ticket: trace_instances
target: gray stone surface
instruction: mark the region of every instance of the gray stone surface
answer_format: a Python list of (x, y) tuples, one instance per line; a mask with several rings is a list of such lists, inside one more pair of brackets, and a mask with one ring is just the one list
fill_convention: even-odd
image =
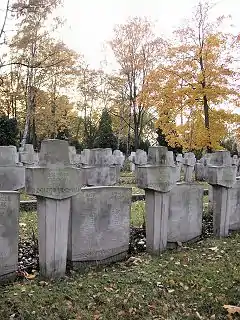
[(137, 148), (135, 155), (135, 160), (134, 158), (135, 164), (136, 165), (143, 165), (147, 164), (148, 158), (147, 154), (144, 150), (138, 149)]
[(145, 190), (146, 198), (146, 248), (148, 252), (153, 254), (158, 255), (164, 250), (166, 249), (167, 243), (168, 226), (169, 204), (170, 198), (168, 193), (157, 192), (152, 190)]
[(114, 158), (113, 163), (115, 165), (120, 166), (120, 168), (122, 168), (124, 164), (125, 158), (125, 157), (121, 151), (119, 150), (114, 150), (113, 153), (113, 160)]
[(218, 237), (227, 237), (229, 229), (229, 224), (231, 212), (231, 189), (235, 183), (236, 179), (237, 167), (232, 165), (232, 160), (229, 151), (219, 151), (212, 154), (208, 168), (208, 182), (212, 185), (213, 189), (213, 224), (214, 234)]
[(128, 159), (130, 162), (130, 168), (131, 172), (134, 172), (135, 170), (135, 152), (131, 152), (130, 157), (129, 155)]
[(37, 196), (38, 225), (39, 229), (39, 257), (41, 274), (46, 277), (57, 277), (64, 276), (66, 267), (68, 235), (68, 226), (70, 214), (70, 198), (80, 192), (83, 181), (81, 169), (75, 168), (70, 166), (68, 142), (60, 140), (44, 140), (42, 144), (39, 157), (40, 161), (39, 163), (41, 167), (30, 167), (26, 168), (26, 189), (28, 193)]
[(119, 255), (122, 257), (127, 253), (129, 245), (130, 221), (131, 195), (131, 188), (115, 187), (87, 187), (82, 189), (82, 192), (72, 198), (72, 211), (69, 237), (68, 258), (73, 264), (77, 265), (83, 263), (97, 263), (106, 260), (110, 261)]
[(110, 148), (96, 148), (90, 150), (90, 158), (89, 165), (92, 166), (100, 166), (102, 167), (109, 166), (113, 165), (114, 161), (114, 159), (112, 153), (112, 149)]
[(174, 162), (173, 153), (172, 151), (168, 151), (167, 147), (163, 147), (161, 146), (159, 147), (149, 147), (148, 152), (148, 161), (147, 159), (148, 164), (155, 165), (165, 165), (174, 166)]
[(168, 151), (168, 149), (164, 147), (150, 147), (148, 151), (148, 164), (143, 166), (139, 166), (136, 181), (138, 187), (145, 189), (146, 199), (146, 231), (147, 249), (150, 253), (157, 254), (166, 249), (167, 241), (168, 224), (169, 204), (170, 200), (169, 199), (170, 194), (169, 191), (173, 188), (176, 183), (177, 177), (177, 168), (174, 164), (173, 153)]
[(192, 182), (193, 181), (193, 177), (194, 169), (196, 163), (196, 159), (194, 153), (190, 152), (184, 154), (183, 162), (184, 174), (184, 181), (188, 182)]
[(39, 258), (40, 272), (41, 274), (50, 278), (55, 278), (63, 276), (65, 274), (66, 266), (67, 250), (67, 246), (69, 227), (69, 220), (70, 204), (71, 200), (70, 198), (61, 200), (50, 199), (48, 198), (39, 197), (37, 200), (38, 222), (39, 238)]
[(235, 230), (233, 231), (240, 230), (240, 180), (237, 180), (232, 189), (230, 189), (230, 204), (231, 208), (229, 220), (229, 230)]
[(13, 191), (1, 191), (0, 194), (0, 281), (5, 280), (6, 278), (14, 276), (17, 269), (18, 255), (18, 235), (19, 225), (18, 223), (19, 215), (20, 193)]
[(171, 190), (176, 183), (177, 177), (177, 169), (175, 166), (159, 165), (151, 165), (147, 164), (147, 165), (138, 167), (138, 173), (136, 177), (136, 182), (138, 187), (144, 189), (151, 189), (157, 191), (163, 192), (167, 192)]
[(83, 182), (84, 180), (84, 185), (91, 186), (111, 186), (116, 184), (117, 182), (118, 176), (116, 176), (120, 174), (116, 166), (97, 167), (91, 166), (86, 166), (82, 168), (82, 173), (84, 177)]
[(168, 237), (167, 235), (168, 242), (186, 242), (194, 239), (201, 235), (202, 231), (203, 200), (203, 195), (204, 191), (204, 187), (196, 183), (178, 183), (170, 192), (170, 201), (168, 223)]
[(181, 180), (182, 166), (183, 162), (183, 158), (182, 154), (177, 154), (176, 159), (176, 181), (180, 181)]
[(18, 190), (24, 187), (25, 185), (25, 168), (21, 166), (16, 163), (17, 159), (17, 152), (16, 147), (12, 146), (0, 146), (0, 190)]
[(37, 164), (38, 161), (37, 160), (34, 149), (32, 144), (26, 144), (23, 149), (22, 147), (19, 153), (20, 162), (24, 164), (25, 165), (32, 165)]
[(90, 151), (91, 153), (90, 149), (84, 149), (81, 153), (81, 163), (82, 165), (86, 165), (89, 166), (90, 164)]

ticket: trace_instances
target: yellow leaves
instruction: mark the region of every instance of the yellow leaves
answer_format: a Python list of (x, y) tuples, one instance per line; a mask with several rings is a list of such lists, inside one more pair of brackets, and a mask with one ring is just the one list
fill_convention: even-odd
[(223, 308), (227, 310), (228, 314), (228, 319), (231, 320), (233, 319), (232, 315), (237, 313), (240, 314), (240, 307), (231, 305), (224, 305)]

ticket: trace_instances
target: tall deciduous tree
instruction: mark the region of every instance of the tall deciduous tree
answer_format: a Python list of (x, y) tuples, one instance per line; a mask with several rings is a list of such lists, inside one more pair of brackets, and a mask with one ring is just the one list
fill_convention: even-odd
[(133, 131), (136, 150), (139, 146), (144, 126), (144, 114), (147, 113), (147, 107), (149, 107), (147, 96), (141, 94), (148, 85), (148, 76), (152, 70), (156, 67), (157, 62), (159, 61), (162, 44), (162, 40), (158, 38), (154, 35), (152, 24), (148, 20), (139, 18), (128, 19), (127, 24), (117, 25), (114, 30), (114, 36), (110, 44), (116, 59), (120, 67), (120, 73), (125, 79), (128, 90), (127, 95), (129, 107), (128, 116), (128, 146), (130, 142), (131, 130), (131, 123), (133, 123)]
[[(14, 64), (20, 64), (26, 67), (26, 110), (25, 125), (21, 145), (24, 146), (27, 141), (31, 120), (33, 121), (32, 126), (35, 126), (34, 114), (36, 105), (36, 93), (38, 88), (36, 84), (39, 71), (48, 66), (52, 66), (52, 63), (49, 63), (49, 60), (56, 52), (45, 52), (45, 45), (50, 42), (48, 34), (45, 27), (45, 23), (56, 7), (61, 4), (61, 0), (37, 0), (33, 1), (29, 0), (17, 0), (13, 7), (16, 11), (16, 14), (19, 21), (17, 25), (18, 29), (17, 33), (12, 42), (12, 48), (14, 48), (17, 53), (17, 58)], [(57, 62), (53, 63), (57, 65)]]
[(151, 74), (151, 84), (149, 94), (152, 98), (152, 103), (158, 108), (159, 118), (158, 125), (163, 131), (168, 141), (172, 146), (177, 145), (181, 145), (188, 150), (207, 148), (208, 151), (219, 147), (220, 140), (227, 134), (228, 124), (235, 121), (235, 115), (232, 114), (231, 106), (238, 104), (239, 94), (236, 85), (236, 80), (239, 76), (234, 67), (234, 46), (235, 40), (232, 35), (220, 32), (219, 26), (226, 19), (222, 16), (215, 22), (210, 22), (209, 15), (211, 7), (208, 2), (202, 3), (200, 1), (193, 16), (193, 21), (188, 21), (186, 25), (174, 32), (175, 36), (174, 41), (168, 45), (164, 63), (160, 65), (158, 69)]

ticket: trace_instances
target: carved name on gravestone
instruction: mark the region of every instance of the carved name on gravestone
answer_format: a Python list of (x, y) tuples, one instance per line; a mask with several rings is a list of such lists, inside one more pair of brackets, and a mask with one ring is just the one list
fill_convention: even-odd
[(203, 204), (203, 194), (204, 190), (203, 187), (198, 184), (178, 183), (170, 192), (169, 220), (168, 221), (168, 242), (186, 242), (194, 239), (200, 236), (202, 232), (202, 226)]
[(17, 269), (18, 255), (18, 237), (19, 223), (18, 225), (19, 212), (20, 196), (18, 192), (12, 191), (0, 191), (0, 281), (4, 280), (7, 278), (14, 276)]
[(71, 225), (68, 254), (68, 258), (76, 266), (82, 263), (95, 263), (115, 261), (121, 259), (126, 256), (129, 245), (130, 223), (131, 193), (131, 188), (113, 187), (88, 187), (82, 189), (82, 192), (72, 198), (72, 206)]
[(26, 191), (30, 194), (37, 196), (38, 221), (39, 233), (39, 261), (41, 274), (48, 277), (56, 277), (65, 275), (67, 253), (68, 231), (70, 212), (71, 197), (81, 191), (82, 181), (82, 173), (81, 169), (75, 168), (70, 165), (68, 146), (67, 141), (57, 140), (46, 140), (42, 142), (39, 158), (39, 167), (30, 167), (26, 168)]
[(0, 146), (0, 190), (18, 190), (24, 187), (25, 185), (25, 169), (23, 166), (19, 165), (16, 163), (17, 157), (16, 158), (17, 152), (16, 147), (14, 146)]

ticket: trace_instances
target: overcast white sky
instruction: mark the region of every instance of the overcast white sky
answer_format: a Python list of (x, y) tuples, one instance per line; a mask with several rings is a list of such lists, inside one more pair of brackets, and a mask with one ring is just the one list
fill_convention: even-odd
[[(62, 34), (62, 38), (69, 46), (77, 51), (82, 52), (92, 67), (98, 67), (100, 61), (104, 58), (103, 49), (104, 42), (111, 39), (114, 25), (120, 23), (124, 23), (129, 16), (146, 16), (156, 22), (156, 30), (159, 35), (170, 35), (173, 28), (179, 25), (185, 19), (190, 17), (194, 6), (198, 3), (198, 0), (65, 0), (64, 6), (60, 11), (67, 21)], [(234, 27), (232, 31), (236, 33), (240, 32), (240, 0), (216, 0), (217, 4), (214, 8), (212, 14), (216, 17), (222, 15), (226, 15), (231, 14)]]
[[(198, 2), (198, 0), (64, 0), (64, 7), (58, 10), (58, 14), (66, 19), (66, 23), (59, 37), (71, 48), (83, 54), (91, 67), (98, 68), (101, 62), (106, 56), (103, 51), (104, 45), (112, 37), (114, 25), (119, 23), (123, 23), (131, 16), (146, 16), (156, 23), (156, 34), (170, 36), (173, 29), (179, 25), (185, 18), (190, 18), (194, 7)], [(217, 4), (212, 11), (213, 16), (217, 17), (221, 15), (232, 15), (232, 23), (234, 26), (231, 31), (235, 33), (240, 33), (240, 0), (216, 0)], [(107, 56), (110, 67), (115, 68), (116, 66), (110, 56)], [(0, 0), (0, 8), (4, 9), (7, 0)], [(0, 26), (2, 25), (3, 17), (3, 11), (0, 11)]]

